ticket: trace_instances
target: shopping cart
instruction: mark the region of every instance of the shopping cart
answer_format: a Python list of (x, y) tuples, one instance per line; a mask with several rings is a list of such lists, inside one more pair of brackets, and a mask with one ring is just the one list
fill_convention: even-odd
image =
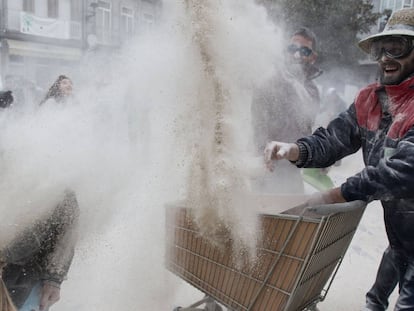
[(314, 207), (311, 212), (302, 205), (279, 214), (259, 214), (263, 234), (257, 246), (257, 259), (255, 264), (240, 267), (232, 255), (232, 240), (228, 238), (225, 248), (219, 247), (200, 235), (194, 217), (194, 209), (177, 206), (168, 206), (166, 212), (167, 236), (166, 265), (169, 270), (207, 295), (203, 299), (186, 308), (177, 307), (173, 310), (188, 311), (192, 310), (221, 311), (225, 306), (228, 310), (241, 311), (285, 311), (316, 310), (316, 304), (324, 299), (359, 223), (366, 205), (362, 200), (348, 203)]

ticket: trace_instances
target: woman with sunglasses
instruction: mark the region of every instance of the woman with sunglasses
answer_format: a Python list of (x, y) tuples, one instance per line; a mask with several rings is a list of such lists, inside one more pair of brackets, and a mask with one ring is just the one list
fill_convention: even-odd
[(352, 105), (328, 124), (327, 128), (319, 128), (311, 135), (300, 139), (293, 143), (286, 143), (274, 141), (268, 143), (265, 149), (265, 162), (270, 170), (274, 169), (273, 160), (288, 159), (298, 167), (326, 167), (343, 158), (362, 149), (365, 168), (358, 173), (350, 177), (339, 187), (314, 195), (308, 202), (309, 206), (338, 203), (357, 200), (369, 202), (380, 200), (383, 207), (385, 226), (390, 247), (385, 253), (378, 274), (385, 278), (377, 278), (377, 292), (370, 291), (367, 296), (366, 310), (382, 311), (386, 309), (388, 304), (388, 295), (395, 285), (399, 283), (399, 294), (394, 311), (414, 310), (414, 86), (414, 52), (413, 48), (414, 30), (414, 8), (398, 10), (391, 16), (383, 32), (369, 37), (359, 42), (361, 49), (369, 54), (379, 64), (380, 82), (372, 83), (360, 91)]

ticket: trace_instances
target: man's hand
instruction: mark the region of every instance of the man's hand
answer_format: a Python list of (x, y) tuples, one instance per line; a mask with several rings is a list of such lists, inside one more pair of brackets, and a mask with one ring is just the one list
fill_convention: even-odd
[(314, 206), (321, 205), (338, 203), (342, 203), (346, 202), (346, 201), (342, 195), (340, 188), (341, 187), (337, 187), (323, 192), (319, 192), (311, 195), (309, 199), (307, 201), (307, 206)]
[(286, 143), (282, 142), (272, 141), (267, 144), (264, 151), (264, 157), (265, 163), (267, 167), (270, 171), (274, 171), (274, 165), (273, 160), (277, 160), (286, 159), (290, 161), (297, 161), (299, 156), (299, 149), (297, 145), (293, 143)]
[(40, 311), (46, 310), (60, 299), (60, 289), (59, 285), (52, 282), (45, 281), (42, 288), (41, 294), (40, 303), (39, 307)]

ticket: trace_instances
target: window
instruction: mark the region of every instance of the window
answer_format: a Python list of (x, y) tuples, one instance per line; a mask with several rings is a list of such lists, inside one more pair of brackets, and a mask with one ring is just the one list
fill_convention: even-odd
[(394, 8), (394, 6), (395, 0), (384, 0), (382, 1), (381, 2), (381, 12), (387, 9), (389, 9), (393, 10)]
[(111, 11), (111, 5), (110, 1), (104, 0), (99, 0), (98, 3), (98, 8)]
[(34, 0), (23, 0), (23, 11), (30, 13), (34, 13)]
[(121, 12), (121, 31), (125, 34), (132, 34), (134, 31), (134, 13), (133, 9), (125, 7), (122, 7)]
[(51, 18), (58, 18), (59, 14), (59, 1), (57, 0), (48, 0), (48, 17)]
[(145, 23), (149, 24), (147, 25), (152, 25), (154, 22), (154, 17), (153, 15), (148, 13), (144, 13), (143, 16)]
[(412, 0), (404, 0), (404, 2), (403, 7), (405, 8), (409, 8), (413, 6)]
[(71, 0), (70, 5), (71, 3), (71, 20), (74, 21), (81, 21), (82, 19), (82, 0)]
[(106, 1), (100, 0), (96, 9), (96, 30), (98, 39), (102, 42), (109, 42), (109, 41), (111, 37), (112, 21), (111, 11), (112, 7), (111, 3), (107, 0)]

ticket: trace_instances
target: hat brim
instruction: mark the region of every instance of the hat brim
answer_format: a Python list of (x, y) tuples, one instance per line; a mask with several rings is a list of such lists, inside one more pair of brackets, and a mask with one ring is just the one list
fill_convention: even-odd
[(392, 30), (386, 30), (380, 33), (373, 35), (359, 41), (358, 44), (359, 46), (364, 52), (369, 53), (370, 51), (370, 45), (373, 40), (381, 37), (390, 36), (397, 36), (395, 35), (404, 36), (409, 36), (414, 37), (414, 32), (413, 30), (403, 29), (396, 29)]

